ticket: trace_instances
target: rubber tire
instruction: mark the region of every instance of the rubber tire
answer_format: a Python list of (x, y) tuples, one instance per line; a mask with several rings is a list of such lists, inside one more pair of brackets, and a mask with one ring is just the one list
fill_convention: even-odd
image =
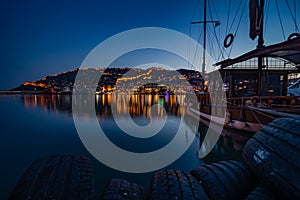
[(255, 188), (246, 198), (245, 200), (275, 200), (277, 199), (274, 193), (270, 191), (267, 187), (262, 184), (261, 184)]
[(207, 194), (211, 200), (225, 200), (229, 199), (231, 200), (240, 199), (244, 199), (249, 193), (257, 185), (255, 177), (252, 174), (249, 168), (244, 164), (240, 162), (231, 160), (229, 161), (223, 161), (216, 163), (211, 164), (198, 167), (198, 168), (194, 169), (190, 172), (196, 179), (200, 181)]
[(100, 199), (103, 200), (146, 200), (150, 199), (150, 193), (142, 186), (137, 185), (136, 183), (132, 183), (126, 180), (122, 179), (112, 179), (107, 185), (104, 190), (102, 194)]
[(152, 178), (151, 187), (151, 194), (153, 200), (166, 200), (170, 199), (187, 200), (209, 200), (203, 188), (200, 183), (189, 174), (187, 174), (181, 171), (173, 170), (163, 170), (165, 171), (160, 171), (154, 174)]
[(253, 136), (246, 144), (242, 154), (245, 161), (266, 186), (271, 189), (280, 197), (284, 199), (296, 199), (300, 197), (300, 145), (300, 121), (286, 118), (281, 118), (273, 121), (266, 126)]
[(34, 161), (21, 177), (9, 198), (10, 200), (21, 199), (68, 199), (72, 200), (83, 199), (95, 199), (95, 188), (93, 167), (90, 159), (82, 156), (64, 155), (58, 155), (56, 156), (51, 156)]
[(288, 36), (288, 41), (296, 39), (299, 39), (300, 38), (300, 34), (298, 33), (293, 33)]

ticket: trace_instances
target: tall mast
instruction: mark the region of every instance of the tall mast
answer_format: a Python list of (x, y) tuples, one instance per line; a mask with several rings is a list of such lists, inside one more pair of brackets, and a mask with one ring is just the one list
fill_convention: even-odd
[(193, 24), (203, 24), (204, 26), (203, 32), (204, 30), (203, 39), (203, 54), (202, 71), (202, 76), (204, 75), (206, 66), (206, 40), (207, 24), (210, 23), (214, 23), (215, 28), (216, 27), (220, 25), (220, 21), (216, 20), (207, 20), (207, 0), (204, 0), (204, 6), (203, 15), (204, 13), (203, 21), (194, 21), (190, 23)]
[(206, 14), (206, 0), (204, 0), (204, 22), (203, 20), (204, 28), (203, 43), (203, 56), (202, 71), (202, 75), (203, 77), (205, 72), (206, 58), (205, 52), (206, 50), (206, 27), (207, 23)]

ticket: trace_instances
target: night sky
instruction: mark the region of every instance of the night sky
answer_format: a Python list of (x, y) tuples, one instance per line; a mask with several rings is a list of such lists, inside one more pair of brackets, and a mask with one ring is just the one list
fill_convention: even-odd
[[(1, 40), (1, 53), (0, 90), (12, 89), (25, 81), (34, 81), (43, 77), (53, 74), (77, 68), (90, 51), (102, 41), (115, 34), (129, 29), (148, 26), (170, 28), (197, 39), (200, 32), (199, 25), (190, 26), (190, 22), (194, 20), (202, 20), (202, 0), (112, 0), (102, 1), (57, 0), (13, 1), (2, 1), (0, 6)], [(269, 5), (267, 9), (265, 40), (266, 44), (270, 44), (283, 41), (284, 39), (274, 0), (265, 0)], [(235, 40), (231, 55), (233, 57), (256, 47), (256, 41), (249, 40), (248, 33), (248, 2), (247, 2), (238, 33)], [(222, 21), (218, 31), (224, 39), (228, 14), (229, 0), (213, 0), (209, 2), (213, 8), (214, 20)], [(278, 1), (286, 39), (290, 33), (295, 32), (295, 27), (289, 10), (285, 1)], [(231, 24), (240, 0), (231, 0), (232, 4), (228, 23)], [(292, 12), (294, 12), (294, 0), (288, 0)], [(300, 13), (297, 12), (297, 23), (300, 28)], [(300, 1), (296, 0), (296, 1), (300, 9)], [(207, 19), (211, 19), (209, 10)], [(131, 63), (124, 63), (125, 66)]]

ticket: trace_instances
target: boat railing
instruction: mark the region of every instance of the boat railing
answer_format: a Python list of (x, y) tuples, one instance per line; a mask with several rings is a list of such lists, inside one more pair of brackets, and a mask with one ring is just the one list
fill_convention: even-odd
[[(235, 97), (223, 99), (223, 101), (227, 106), (228, 107), (243, 107), (248, 105), (250, 106), (268, 108), (281, 108), (285, 109), (285, 108), (289, 109), (300, 108), (300, 96), (253, 96), (249, 97)], [(212, 102), (223, 102), (218, 98), (222, 98), (220, 96), (207, 93), (205, 94), (198, 94), (197, 97), (199, 104), (203, 106), (211, 106)]]

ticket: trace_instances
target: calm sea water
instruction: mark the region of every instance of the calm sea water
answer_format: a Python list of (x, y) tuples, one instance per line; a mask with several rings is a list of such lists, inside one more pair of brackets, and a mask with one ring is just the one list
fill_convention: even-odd
[[(1, 128), (0, 153), (1, 157), (0, 174), (0, 199), (6, 199), (21, 176), (28, 166), (35, 160), (42, 157), (58, 154), (82, 154), (92, 159), (94, 166), (97, 196), (100, 195), (106, 183), (112, 178), (117, 177), (127, 179), (149, 188), (151, 177), (154, 172), (138, 174), (134, 173), (126, 173), (115, 170), (103, 164), (97, 160), (89, 153), (81, 142), (77, 133), (72, 116), (72, 95), (0, 95), (0, 111)], [(133, 120), (140, 125), (147, 125), (151, 116), (151, 111), (150, 109), (153, 104), (158, 104), (164, 107), (168, 116), (164, 127), (158, 135), (151, 140), (135, 140), (127, 136), (122, 131), (116, 124), (112, 116), (111, 107), (112, 102), (116, 101), (116, 95), (98, 95), (96, 98), (96, 109), (97, 117), (102, 127), (106, 134), (114, 143), (122, 148), (137, 152), (162, 148), (167, 143), (172, 139), (177, 131), (181, 116), (184, 116), (184, 121), (196, 136), (188, 150), (177, 160), (164, 169), (179, 169), (187, 172), (196, 167), (203, 164), (221, 160), (226, 160), (230, 159), (241, 160), (240, 152), (234, 150), (230, 144), (225, 145), (222, 137), (218, 143), (210, 154), (205, 158), (201, 160), (197, 157), (200, 147), (200, 140), (205, 134), (205, 127), (197, 128), (197, 121), (186, 113), (184, 107), (178, 107), (178, 102), (183, 101), (184, 97), (149, 95), (123, 96), (130, 99), (130, 107), (125, 106), (119, 102), (116, 109), (119, 114), (129, 112)], [(159, 114), (156, 120), (159, 120)]]

